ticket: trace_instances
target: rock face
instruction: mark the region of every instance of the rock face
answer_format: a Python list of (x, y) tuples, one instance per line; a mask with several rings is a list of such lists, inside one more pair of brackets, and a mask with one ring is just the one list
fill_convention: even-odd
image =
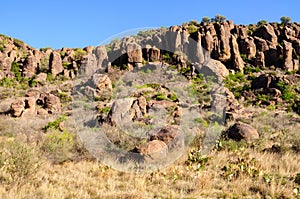
[(57, 52), (52, 52), (50, 56), (49, 64), (51, 72), (51, 74), (55, 77), (64, 70), (63, 66), (62, 65), (62, 60), (60, 54)]
[(259, 138), (259, 135), (256, 129), (253, 127), (251, 125), (240, 122), (237, 122), (226, 131), (226, 136), (227, 134), (228, 138), (233, 139), (239, 141), (243, 140), (247, 141), (251, 141), (255, 140)]
[(293, 71), (294, 69), (298, 69), (297, 66), (294, 68), (293, 58), (292, 56), (293, 50), (292, 43), (285, 41), (283, 41), (283, 58), (284, 60), (283, 69), (290, 71)]
[(34, 56), (29, 56), (27, 57), (26, 57), (23, 68), (23, 75), (24, 77), (28, 77), (29, 78), (33, 76), (37, 73), (38, 65), (38, 61), (36, 57)]
[(232, 56), (231, 58), (232, 64), (235, 70), (239, 71), (243, 71), (244, 66), (244, 62), (241, 57), (240, 54), (238, 44), (234, 35), (231, 35), (230, 42), (231, 48), (231, 52)]
[(269, 46), (273, 48), (276, 48), (277, 42), (277, 37), (274, 30), (273, 26), (271, 24), (267, 24), (259, 28), (255, 31), (254, 35), (259, 37), (267, 41), (269, 41)]

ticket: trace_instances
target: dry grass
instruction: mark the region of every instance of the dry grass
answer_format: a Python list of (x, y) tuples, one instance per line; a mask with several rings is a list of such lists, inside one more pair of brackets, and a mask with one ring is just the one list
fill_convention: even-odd
[[(47, 152), (43, 151), (43, 143), (36, 143), (40, 131), (37, 127), (28, 133), (30, 129), (19, 119), (12, 119), (1, 115), (0, 147), (0, 198), (8, 199), (13, 198), (96, 198), (281, 198), (299, 198), (300, 186), (294, 182), (295, 177), (300, 171), (300, 156), (298, 152), (288, 147), (277, 153), (271, 153), (263, 150), (263, 146), (286, 140), (286, 146), (292, 145), (294, 139), (299, 133), (298, 122), (291, 122), (291, 117), (268, 115), (263, 113), (254, 118), (253, 123), (262, 135), (261, 140), (256, 144), (238, 144), (232, 147), (233, 142), (224, 142), (223, 147), (211, 153), (208, 157), (195, 153), (192, 158), (187, 159), (187, 155), (168, 167), (158, 171), (146, 173), (128, 173), (117, 171), (91, 158), (75, 158), (81, 155), (82, 149), (74, 142), (67, 146), (73, 155), (69, 158), (62, 162), (56, 163), (47, 157)], [(6, 168), (15, 168), (15, 163), (10, 161), (8, 165), (3, 164), (6, 159), (19, 159), (19, 169), (29, 169), (29, 173), (23, 173), (12, 176), (11, 172), (17, 170), (10, 170)], [(10, 148), (15, 145), (25, 146), (21, 149), (28, 149), (27, 153), (12, 153), (15, 148)], [(33, 124), (42, 127), (47, 121), (37, 120)], [(36, 139), (29, 142), (28, 137), (35, 135)], [(66, 121), (66, 128), (72, 133), (71, 127)], [(17, 128), (13, 126), (21, 125), (21, 129), (12, 134)], [(276, 122), (270, 121), (271, 116), (275, 118)], [(287, 126), (287, 120), (289, 125), (293, 125), (294, 129)], [(44, 142), (45, 138), (38, 141)], [(10, 132), (9, 136), (4, 132)]]

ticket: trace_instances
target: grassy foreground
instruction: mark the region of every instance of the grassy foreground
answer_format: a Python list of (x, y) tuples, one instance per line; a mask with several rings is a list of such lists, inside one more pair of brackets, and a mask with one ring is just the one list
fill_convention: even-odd
[(261, 134), (260, 140), (255, 143), (247, 143), (228, 140), (219, 140), (214, 151), (207, 156), (201, 154), (198, 148), (192, 146), (187, 151), (186, 155), (172, 165), (159, 171), (140, 174), (134, 174), (117, 171), (100, 163), (91, 157), (77, 141), (67, 118), (58, 117), (59, 120), (65, 120), (65, 127), (63, 132), (58, 133), (55, 122), (43, 121), (34, 121), (37, 129), (39, 129), (37, 124), (48, 126), (47, 133), (39, 131), (32, 131), (28, 133), (28, 128), (23, 119), (14, 119), (9, 117), (1, 116), (0, 163), (0, 198), (300, 198), (300, 153), (299, 120), (295, 115), (283, 113), (283, 115), (270, 111), (262, 111), (257, 113), (252, 122)]

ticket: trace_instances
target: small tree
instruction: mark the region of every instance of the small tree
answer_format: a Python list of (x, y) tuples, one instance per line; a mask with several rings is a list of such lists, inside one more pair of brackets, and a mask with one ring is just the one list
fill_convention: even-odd
[(289, 23), (291, 20), (291, 18), (289, 17), (283, 16), (279, 19), (281, 20), (281, 25), (285, 25)]
[(262, 26), (268, 23), (267, 22), (266, 20), (260, 20), (257, 24), (258, 27)]
[(205, 23), (209, 23), (211, 19), (209, 17), (205, 16), (202, 18), (202, 22)]
[(213, 18), (212, 17), (211, 22), (224, 22), (226, 19), (226, 17), (218, 14)]
[(189, 23), (190, 25), (199, 26), (199, 22), (196, 20), (191, 20)]

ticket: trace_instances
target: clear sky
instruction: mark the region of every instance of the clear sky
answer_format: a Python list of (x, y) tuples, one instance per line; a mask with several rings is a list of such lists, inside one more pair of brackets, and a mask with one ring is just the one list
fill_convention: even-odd
[(36, 48), (47, 47), (57, 48), (66, 47), (83, 47), (91, 45), (96, 46), (111, 36), (127, 30), (146, 27), (159, 27), (163, 26), (168, 27), (172, 25), (180, 25), (185, 22), (195, 19), (201, 21), (203, 16), (213, 17), (217, 14), (221, 14), (238, 24), (244, 24), (257, 23), (257, 21), (264, 19), (268, 21), (280, 21), (280, 16), (288, 16), (292, 18), (292, 21), (300, 22), (300, 0), (202, 0), (139, 0), (107, 1), (95, 0), (3, 0), (0, 5), (0, 15), (1, 19), (0, 26), (0, 33), (20, 39), (26, 43)]

